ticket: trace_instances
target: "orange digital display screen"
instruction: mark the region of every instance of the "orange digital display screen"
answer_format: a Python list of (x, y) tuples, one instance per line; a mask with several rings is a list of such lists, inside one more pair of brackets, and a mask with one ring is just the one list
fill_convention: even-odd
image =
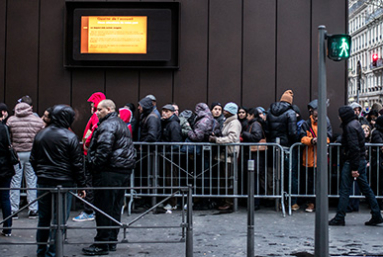
[(147, 16), (81, 16), (81, 54), (147, 54)]

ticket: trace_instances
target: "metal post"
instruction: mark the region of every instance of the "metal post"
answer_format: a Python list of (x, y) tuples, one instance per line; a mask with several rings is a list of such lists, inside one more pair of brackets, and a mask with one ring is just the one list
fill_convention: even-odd
[(187, 222), (186, 241), (186, 257), (193, 257), (193, 231), (192, 206), (193, 203), (192, 198), (192, 186), (190, 185), (188, 185), (187, 202)]
[(357, 103), (359, 103), (359, 99), (360, 85), (362, 72), (361, 69), (361, 64), (359, 60), (358, 59), (357, 66)]
[[(237, 153), (234, 152), (234, 156), (232, 160), (233, 160), (231, 164), (232, 164), (232, 168), (233, 184), (233, 193), (234, 195), (238, 195), (238, 172), (237, 157), (238, 159)], [(238, 199), (236, 196), (233, 200), (233, 210), (234, 212), (238, 211)]]
[(254, 160), (248, 160), (248, 197), (247, 201), (248, 213), (248, 220), (247, 241), (247, 257), (254, 257), (254, 189), (255, 181), (254, 164)]
[[(282, 167), (281, 162), (284, 160), (280, 158), (281, 156), (280, 148), (279, 147), (275, 147), (276, 151), (275, 150), (276, 154), (275, 158), (276, 162), (276, 169), (275, 176), (276, 174), (275, 183), (275, 191), (272, 193), (276, 193), (274, 194), (278, 196), (280, 195), (281, 171)], [(275, 202), (275, 210), (278, 211), (279, 209), (279, 204), (282, 204), (279, 198), (277, 198)], [(276, 139), (276, 144), (280, 145), (280, 139), (278, 136)], [(283, 198), (282, 199), (283, 201)]]
[(65, 191), (63, 195), (62, 190), (62, 186), (58, 184), (57, 189), (57, 197), (56, 216), (57, 227), (56, 232), (56, 237), (55, 241), (56, 247), (56, 256), (59, 257), (63, 257), (63, 243), (64, 245), (63, 236), (63, 232), (64, 227), (62, 227), (63, 213), (63, 200)]
[(328, 183), (327, 144), (327, 119), (326, 121), (327, 113), (326, 102), (327, 98), (326, 85), (326, 72), (325, 57), (326, 49), (325, 47), (326, 27), (322, 25), (318, 27), (319, 33), (319, 73), (318, 88), (319, 92), (318, 105), (318, 138), (317, 143), (318, 149), (317, 153), (318, 157), (317, 159), (318, 165), (316, 184), (316, 208), (315, 231), (315, 257), (329, 257), (328, 227)]

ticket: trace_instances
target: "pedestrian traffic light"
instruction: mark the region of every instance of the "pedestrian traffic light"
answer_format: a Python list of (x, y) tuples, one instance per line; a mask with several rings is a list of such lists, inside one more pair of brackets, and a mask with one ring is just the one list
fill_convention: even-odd
[(328, 45), (328, 58), (335, 61), (340, 61), (346, 59), (348, 59), (350, 55), (351, 43), (351, 36), (350, 36), (346, 34), (337, 34), (335, 35), (327, 35)]
[(374, 53), (372, 56), (372, 66), (376, 66), (375, 67), (377, 66), (378, 54)]

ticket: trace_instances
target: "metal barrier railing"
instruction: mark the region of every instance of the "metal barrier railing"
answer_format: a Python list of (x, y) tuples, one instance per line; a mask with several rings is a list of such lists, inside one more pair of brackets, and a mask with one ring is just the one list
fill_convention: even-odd
[[(289, 152), (295, 156), (294, 158), (289, 158), (288, 183), (288, 191), (287, 195), (289, 200), (289, 216), (292, 212), (291, 208), (292, 202), (292, 198), (302, 197), (303, 198), (312, 198), (316, 197), (316, 174), (318, 172), (316, 165), (311, 166), (308, 162), (309, 156), (316, 164), (317, 152), (316, 154), (317, 149), (315, 147), (312, 153), (309, 154), (308, 147), (300, 143), (295, 143), (290, 148)], [(383, 170), (383, 162), (382, 156), (383, 144), (376, 144), (366, 143), (366, 154), (367, 168), (366, 170), (369, 183), (375, 194), (377, 199), (383, 199), (383, 181), (381, 173)], [(339, 197), (340, 180), (342, 167), (344, 160), (341, 144), (337, 143), (330, 143), (328, 146), (328, 175), (329, 179), (328, 183), (328, 197), (337, 198)], [(365, 198), (354, 185), (350, 194), (350, 198)], [(303, 160), (304, 155), (306, 161), (304, 164)]]
[(135, 143), (137, 153), (136, 167), (134, 171), (134, 185), (140, 187), (153, 186), (153, 190), (138, 190), (128, 197), (143, 196), (152, 197), (152, 203), (156, 203), (156, 198), (174, 192), (159, 189), (158, 186), (176, 187), (192, 184), (193, 197), (214, 199), (219, 198), (231, 199), (234, 212), (238, 207), (238, 198), (247, 198), (247, 179), (247, 159), (254, 159), (257, 173), (255, 174), (256, 180), (255, 197), (276, 199), (276, 209), (280, 202), (283, 215), (285, 215), (283, 198), (285, 197), (284, 180), (285, 150), (277, 143), (257, 143), (223, 144), (201, 143)]
[[(31, 228), (21, 227), (12, 227), (11, 230), (48, 230), (56, 236), (50, 236), (50, 242), (19, 242), (0, 242), (0, 245), (55, 245), (56, 256), (60, 257), (64, 257), (64, 246), (70, 244), (103, 244), (150, 243), (173, 243), (177, 242), (173, 240), (153, 241), (135, 241), (127, 240), (127, 229), (172, 229), (181, 228), (181, 238), (177, 241), (180, 242), (185, 242), (185, 257), (193, 257), (193, 231), (192, 208), (192, 186), (184, 187), (170, 188), (175, 190), (172, 194), (168, 195), (162, 200), (126, 224), (117, 220), (87, 201), (77, 195), (72, 191), (83, 190), (80, 188), (72, 188), (59, 186), (49, 188), (14, 188), (10, 190), (37, 190), (42, 193), (31, 203), (23, 207), (18, 211), (0, 221), (0, 225), (17, 215), (34, 202), (37, 201), (50, 194), (52, 198), (51, 204), (52, 216), (50, 226), (44, 227), (35, 227)], [(187, 208), (181, 208), (181, 224), (177, 226), (132, 226), (139, 220), (159, 206), (177, 194), (182, 197), (182, 205), (186, 204)], [(92, 227), (70, 226), (67, 222), (69, 215), (67, 197), (68, 193), (72, 197), (74, 197), (93, 208), (98, 215), (102, 215), (111, 220), (117, 225), (114, 226), (96, 226)], [(78, 230), (81, 229), (93, 230), (98, 229), (123, 229), (121, 241), (99, 241), (91, 242), (77, 240), (72, 242), (68, 239), (66, 234), (68, 230)], [(141, 188), (121, 187), (87, 187), (82, 189), (100, 190), (136, 190), (141, 189), (152, 190), (152, 187)], [(9, 188), (0, 188), (0, 190), (9, 190)], [(187, 201), (185, 203), (185, 193)]]

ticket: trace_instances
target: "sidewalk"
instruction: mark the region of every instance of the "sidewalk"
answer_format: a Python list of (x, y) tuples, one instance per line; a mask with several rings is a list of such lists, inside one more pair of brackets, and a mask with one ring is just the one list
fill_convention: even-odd
[[(303, 256), (298, 254), (305, 252), (313, 254), (314, 248), (315, 213), (306, 213), (302, 210), (295, 212), (290, 216), (282, 217), (281, 213), (267, 207), (255, 212), (255, 256)], [(247, 242), (247, 212), (245, 208), (240, 208), (239, 212), (222, 214), (217, 211), (194, 211), (194, 257), (202, 256), (223, 257), (246, 256)], [(383, 255), (383, 226), (371, 227), (367, 226), (363, 223), (371, 218), (369, 212), (363, 202), (360, 212), (350, 213), (346, 216), (346, 227), (329, 227), (330, 255)], [(181, 237), (181, 229), (160, 229), (145, 228), (141, 229), (128, 229), (127, 239), (133, 243), (119, 244), (116, 252), (111, 252), (109, 256), (119, 257), (126, 256), (144, 257), (148, 256), (169, 257), (180, 257), (185, 256), (185, 243), (176, 243)], [(181, 211), (175, 211), (171, 214), (150, 214), (137, 222), (134, 226), (179, 226), (181, 222)], [(35, 256), (36, 245), (0, 245), (0, 257), (14, 257)], [(35, 231), (29, 230), (16, 230), (12, 231), (12, 237), (8, 238), (0, 236), (0, 242), (35, 242)], [(82, 229), (68, 230), (68, 241), (72, 243), (77, 242), (86, 242), (91, 243), (95, 234), (95, 229), (86, 230)], [(22, 213), (18, 220), (14, 220), (14, 227), (37, 227), (37, 220), (28, 219), (27, 213)], [(65, 256), (82, 256), (81, 249), (89, 244), (64, 245)], [(94, 221), (78, 223), (70, 220), (79, 213), (72, 212), (68, 226), (95, 227)], [(160, 241), (169, 240), (175, 242), (170, 244), (160, 243), (137, 243), (144, 240), (149, 241)], [(133, 214), (129, 217), (123, 214), (123, 222), (128, 223), (140, 214)], [(329, 219), (333, 217), (336, 209), (330, 209)]]

